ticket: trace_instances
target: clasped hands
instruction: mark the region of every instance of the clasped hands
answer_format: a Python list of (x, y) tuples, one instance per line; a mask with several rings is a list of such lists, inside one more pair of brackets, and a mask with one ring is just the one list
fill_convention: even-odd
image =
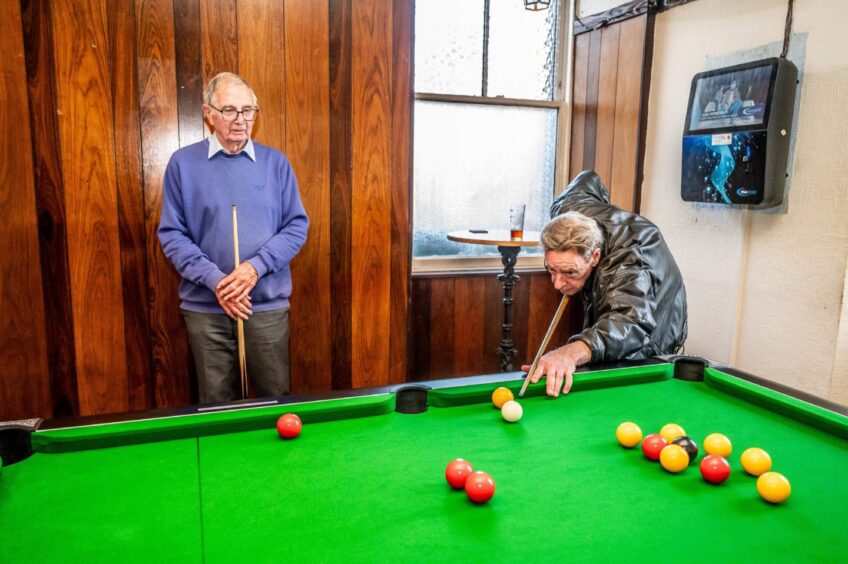
[(235, 320), (246, 320), (252, 313), (252, 306), (249, 294), (256, 284), (259, 277), (257, 272), (250, 262), (244, 261), (236, 269), (221, 280), (216, 287), (215, 294), (219, 304), (227, 315)]

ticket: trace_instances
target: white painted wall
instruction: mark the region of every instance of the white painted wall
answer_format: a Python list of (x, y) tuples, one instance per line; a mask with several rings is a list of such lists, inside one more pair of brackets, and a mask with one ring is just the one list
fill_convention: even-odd
[(622, 4), (626, 3), (626, 0), (577, 0), (575, 12), (577, 13), (578, 17), (583, 17), (607, 11)]
[(657, 15), (656, 24), (641, 212), (660, 226), (682, 270), (689, 295), (690, 332), (686, 352), (726, 362), (745, 370), (833, 400), (848, 404), (848, 307), (843, 300), (848, 288), (848, 52), (848, 13), (844, 0), (806, 0), (795, 3), (793, 32), (808, 33), (792, 176), (786, 213), (750, 211), (684, 203), (680, 196), (681, 140), (691, 77), (706, 68), (707, 60), (782, 40), (787, 0), (698, 0)]

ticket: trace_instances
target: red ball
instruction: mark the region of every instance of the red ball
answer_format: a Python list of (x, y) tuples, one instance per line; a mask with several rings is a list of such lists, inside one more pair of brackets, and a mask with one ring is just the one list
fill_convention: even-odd
[(302, 421), (296, 414), (288, 413), (280, 417), (277, 422), (277, 430), (280, 436), (285, 439), (289, 439), (297, 437), (300, 434), (302, 426)]
[(729, 463), (724, 457), (717, 455), (708, 455), (701, 460), (700, 467), (700, 471), (704, 479), (709, 482), (715, 484), (719, 484), (725, 481), (729, 477), (731, 469)]
[(665, 438), (658, 434), (651, 434), (646, 436), (642, 443), (641, 447), (644, 455), (649, 459), (654, 461), (659, 460), (661, 451), (668, 443)]
[(475, 471), (467, 479), (465, 483), (465, 490), (468, 497), (472, 502), (480, 504), (487, 502), (495, 494), (495, 485), (494, 481), (490, 475), (481, 471)]
[(471, 464), (463, 459), (459, 458), (450, 462), (446, 467), (445, 474), (447, 481), (453, 489), (463, 489), (465, 486), (467, 478), (473, 471)]

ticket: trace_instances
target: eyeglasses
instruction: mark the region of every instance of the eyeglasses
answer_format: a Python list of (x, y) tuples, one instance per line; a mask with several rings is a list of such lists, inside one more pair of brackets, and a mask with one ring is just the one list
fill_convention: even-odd
[(552, 276), (562, 276), (567, 279), (574, 280), (578, 280), (585, 274), (585, 270), (575, 270), (559, 271), (554, 269), (549, 265), (545, 261), (544, 266), (548, 273)]
[(210, 107), (220, 112), (224, 120), (230, 122), (236, 121), (240, 113), (244, 117), (245, 121), (251, 121), (255, 120), (259, 109), (257, 108), (247, 108), (242, 110), (238, 110), (234, 108), (228, 107), (220, 109), (210, 104), (206, 104)]

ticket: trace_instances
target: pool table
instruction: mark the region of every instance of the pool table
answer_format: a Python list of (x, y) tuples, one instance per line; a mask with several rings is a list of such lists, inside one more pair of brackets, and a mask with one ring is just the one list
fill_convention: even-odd
[[(546, 562), (550, 561), (755, 562), (848, 562), (848, 413), (845, 409), (720, 365), (671, 358), (578, 372), (569, 396), (546, 398), (542, 384), (531, 385), (522, 403), (525, 416), (515, 424), (506, 423), (490, 402), (490, 393), (499, 385), (519, 390), (523, 374), (508, 373), (311, 397), (295, 397), (102, 418), (36, 422), (24, 435), (32, 454), (5, 467), (0, 475), (0, 562)], [(719, 486), (703, 481), (696, 463), (677, 475), (644, 458), (639, 448), (625, 449), (614, 439), (617, 424), (630, 420), (650, 434), (669, 421), (682, 425), (700, 446), (707, 433), (724, 432), (733, 442), (730, 479)], [(738, 455), (752, 445), (768, 450), (778, 471), (792, 481), (792, 495), (784, 504), (772, 505), (758, 497), (755, 478), (743, 472)], [(460, 456), (495, 478), (496, 496), (479, 506), (444, 481), (446, 463)], [(276, 419), (285, 412), (298, 413), (305, 423), (300, 437), (281, 440), (275, 429)]]

